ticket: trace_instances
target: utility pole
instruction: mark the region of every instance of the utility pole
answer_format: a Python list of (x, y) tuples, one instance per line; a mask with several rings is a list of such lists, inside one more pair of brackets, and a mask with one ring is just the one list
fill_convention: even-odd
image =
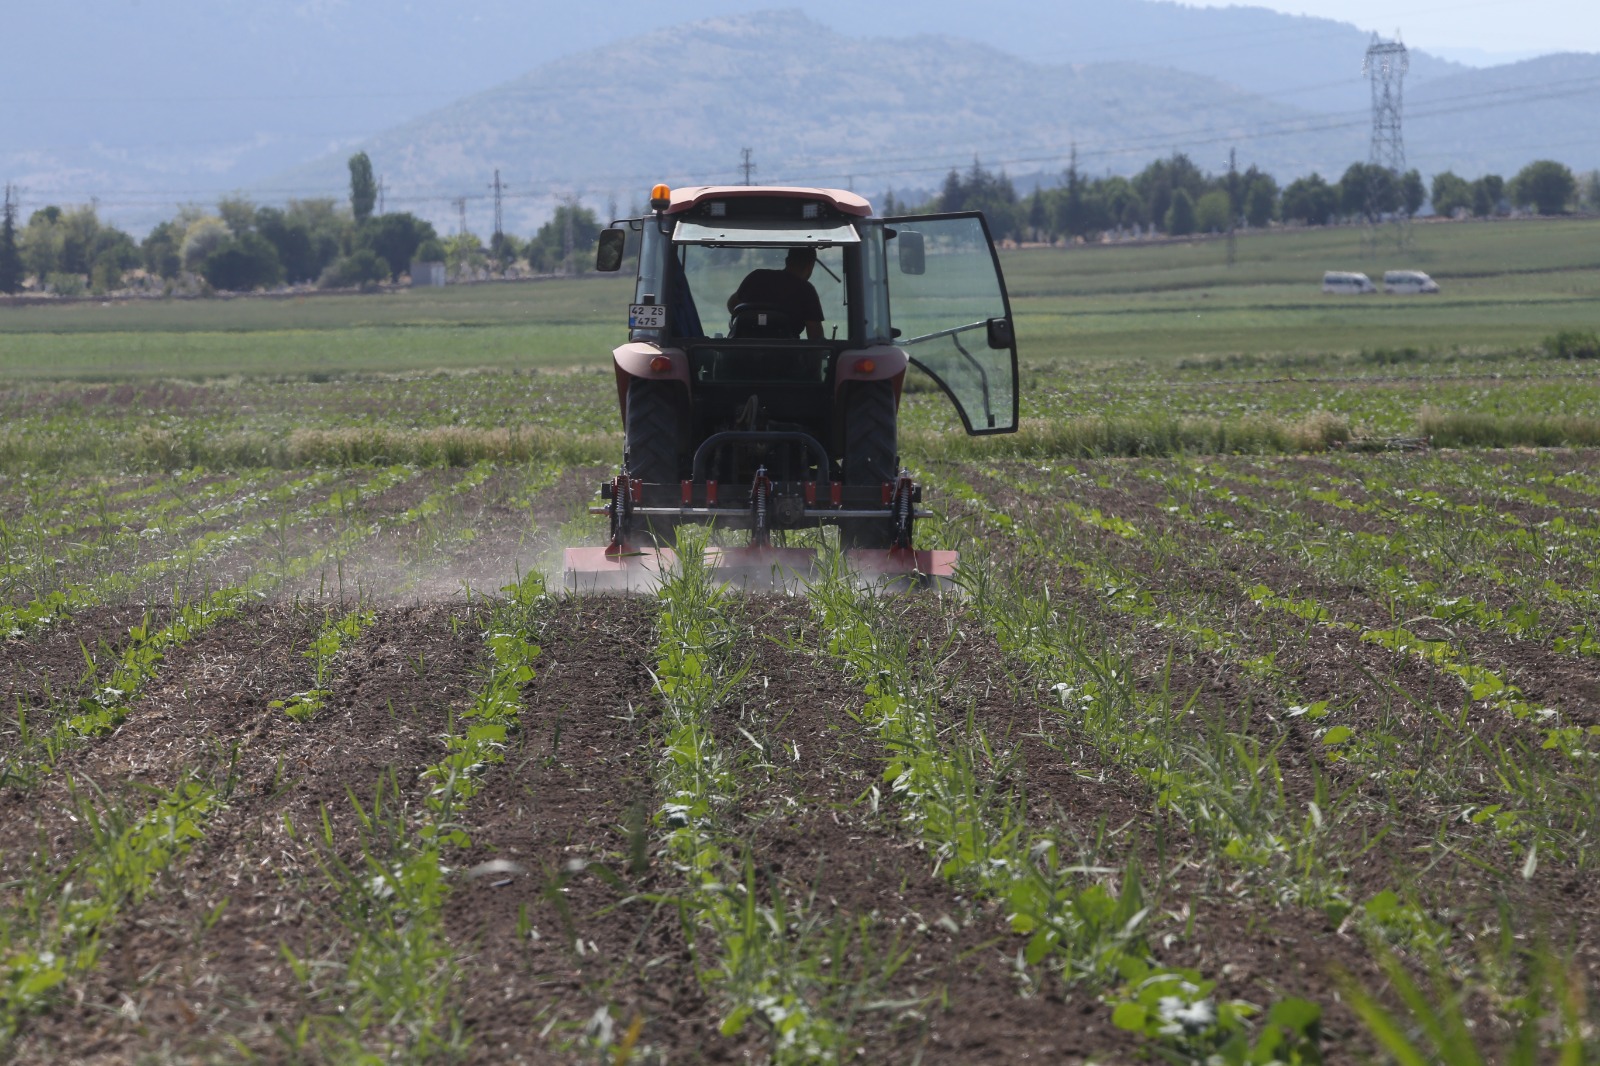
[(753, 161), (753, 149), (745, 146), (742, 150), (742, 162), (741, 167), (743, 171), (744, 179), (743, 184), (747, 186), (752, 185), (752, 173), (757, 169), (756, 165)]
[(494, 201), (494, 220), (493, 239), (498, 244), (503, 235), (502, 194), (506, 187), (501, 182), (499, 168), (494, 171), (494, 181), (490, 187), (493, 191)]
[(564, 218), (563, 245), (563, 273), (571, 273), (571, 263), (575, 245), (575, 214), (578, 207), (578, 202), (575, 197), (569, 197), (566, 203), (566, 210)]
[(377, 211), (379, 215), (385, 214), (385, 185), (383, 177), (380, 175), (377, 180), (376, 190), (377, 192)]
[(466, 204), (467, 200), (464, 195), (455, 199), (454, 203), (458, 211), (458, 236), (464, 235), (467, 231), (466, 218)]
[(1227, 266), (1232, 267), (1236, 260), (1236, 225), (1239, 212), (1238, 177), (1236, 166), (1236, 149), (1230, 147), (1229, 160), (1228, 192), (1230, 213), (1227, 237)]
[[(1406, 167), (1402, 125), (1403, 81), (1409, 67), (1408, 52), (1397, 29), (1395, 41), (1386, 41), (1373, 34), (1363, 65), (1363, 74), (1371, 81), (1372, 101), (1372, 126), (1368, 165), (1388, 170), (1397, 190)], [(1366, 212), (1370, 229), (1377, 216), (1374, 191), (1368, 181)], [(1408, 235), (1404, 211), (1396, 211), (1398, 245), (1403, 248)], [(1372, 237), (1374, 245), (1377, 237), (1374, 231)]]

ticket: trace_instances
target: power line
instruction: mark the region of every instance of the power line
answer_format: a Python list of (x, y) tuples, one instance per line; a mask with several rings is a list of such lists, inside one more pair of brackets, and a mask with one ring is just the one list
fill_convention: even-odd
[(494, 172), (494, 180), (490, 187), (493, 191), (494, 215), (493, 238), (497, 243), (503, 240), (503, 222), (502, 199), (505, 188), (500, 179), (500, 172), (497, 167)]
[[(1103, 160), (1161, 149), (1193, 149), (1220, 143), (1267, 140), (1280, 137), (1331, 132), (1366, 125), (1372, 120), (1369, 112), (1276, 120), (1246, 131), (1215, 126), (1191, 130), (1196, 136), (1175, 140), (1165, 133), (1102, 141), (1097, 147), (1079, 152), (1084, 158)], [(1504, 86), (1441, 97), (1411, 111), (1411, 121), (1471, 111), (1591, 95), (1600, 89), (1600, 76), (1585, 76), (1552, 82)], [(789, 165), (811, 181), (821, 178), (853, 180), (945, 171), (952, 165), (946, 157), (922, 154), (875, 159), (878, 168), (867, 170), (853, 165), (860, 157), (807, 161), (809, 165)], [(154, 207), (191, 197), (218, 196), (216, 189), (118, 191), (104, 201), (110, 207)], [(485, 199), (483, 194), (460, 196), (447, 188), (415, 188), (393, 200), (406, 204), (451, 203)], [(1070, 152), (1053, 149), (1031, 154), (990, 159), (993, 166), (1060, 165)], [(673, 183), (704, 181), (706, 174), (663, 174), (626, 175), (606, 174), (606, 180), (619, 182), (664, 180)], [(328, 189), (306, 186), (256, 189), (253, 195), (314, 198), (328, 196)], [(502, 186), (502, 198), (529, 199), (549, 197), (547, 192), (506, 192)], [(570, 177), (549, 179), (552, 185), (588, 183), (599, 179)], [(51, 198), (69, 201), (89, 194), (59, 189)], [(837, 172), (823, 169), (830, 164), (840, 165)], [(756, 164), (747, 156), (752, 172)]]

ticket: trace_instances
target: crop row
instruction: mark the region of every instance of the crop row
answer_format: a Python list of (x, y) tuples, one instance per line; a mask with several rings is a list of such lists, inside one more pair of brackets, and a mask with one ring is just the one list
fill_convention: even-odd
[[(1449, 804), (1457, 814), (1438, 828), (1444, 834), (1452, 823), (1488, 829), (1518, 853), (1524, 877), (1532, 877), (1542, 858), (1582, 867), (1587, 853), (1583, 775), (1564, 774), (1524, 748), (1479, 744), (1462, 718), (1423, 722), (1437, 731), (1362, 734), (1339, 721), (1340, 703), (1302, 697), (1278, 656), (1287, 636), (1269, 615), (1292, 605), (1291, 615), (1312, 630), (1327, 620), (1320, 608), (1247, 586), (1213, 591), (1205, 570), (1209, 544), (1196, 527), (1190, 540), (1145, 525), (1149, 512), (1126, 518), (1078, 503), (1071, 471), (1029, 481), (990, 470), (1016, 499), (1052, 501), (1022, 522), (948, 477), (942, 490), (966, 498), (968, 512), (984, 526), (1016, 543), (1031, 570), (998, 599), (1004, 605), (991, 614), (1007, 645), (1034, 662), (1042, 681), (1056, 675), (1057, 692), (1088, 726), (1103, 720), (1104, 733), (1091, 729), (1105, 749), (1142, 762), (1140, 747), (1163, 730), (1129, 723), (1161, 723), (1134, 680), (1139, 670), (1131, 659), (1116, 660), (1117, 638), (1098, 632), (1088, 642), (1104, 651), (1104, 663), (1069, 648), (1085, 643), (1080, 616), (1051, 601), (1048, 581), (1041, 592), (1037, 565), (1057, 568), (1101, 609), (1125, 617), (1137, 632), (1164, 634), (1196, 656), (1222, 661), (1283, 717), (1256, 715), (1243, 733), (1233, 734), (1215, 716), (1203, 735), (1179, 746), (1188, 757), (1143, 771), (1165, 803), (1193, 803), (1184, 813), (1190, 826), (1224, 825), (1219, 860), (1265, 861), (1266, 885), (1283, 898), (1319, 903), (1387, 942), (1415, 950), (1446, 947), (1448, 925), (1391, 891), (1352, 900), (1338, 882), (1356, 854), (1341, 854), (1350, 827), (1361, 820), (1362, 789), (1331, 787), (1346, 767), (1378, 782), (1404, 771), (1408, 788), (1452, 802), (1463, 790), (1458, 759), (1495, 768), (1498, 787), (1522, 803)], [(1277, 760), (1300, 722), (1311, 725), (1319, 773), (1308, 793), (1304, 768), (1288, 775)], [(967, 578), (980, 610), (991, 594), (992, 575)], [(1299, 795), (1303, 813), (1287, 818), (1284, 795)], [(1099, 717), (1099, 703), (1111, 697), (1122, 701), (1116, 714)], [(1206, 776), (1215, 774), (1212, 798), (1206, 798)], [(1441, 734), (1452, 734), (1444, 751), (1435, 746)], [(1212, 563), (1209, 573), (1228, 573), (1226, 565)]]

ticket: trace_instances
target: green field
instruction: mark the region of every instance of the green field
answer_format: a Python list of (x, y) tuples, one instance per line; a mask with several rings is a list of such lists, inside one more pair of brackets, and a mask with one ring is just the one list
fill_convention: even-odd
[[(902, 458), (927, 492), (916, 545), (959, 553), (954, 589), (899, 596), (833, 564), (836, 533), (785, 529), (785, 545), (821, 553), (802, 596), (720, 587), (692, 541), (654, 595), (562, 595), (563, 548), (607, 543), (608, 519), (589, 510), (623, 454), (608, 350), (620, 336), (626, 281), (598, 278), (365, 295), (0, 307), (0, 995), (0, 1062), (815, 1063), (1600, 1063), (1600, 522), (1600, 359), (1554, 357), (1551, 333), (1600, 325), (1599, 222), (1418, 226), (1412, 254), (1363, 256), (1357, 231), (1251, 236), (1229, 269), (1223, 242), (1006, 252), (1025, 361), (1020, 433), (968, 439), (931, 381), (909, 377), (898, 419)], [(1445, 288), (1440, 297), (1321, 297), (1322, 269), (1428, 268)]]
[[(1222, 239), (1126, 246), (1012, 250), (1003, 254), (1025, 360), (1036, 363), (1144, 360), (1163, 362), (1198, 356), (1347, 353), (1376, 348), (1500, 350), (1526, 348), (1560, 328), (1593, 328), (1600, 320), (1600, 222), (1590, 220), (1416, 225), (1406, 251), (1397, 251), (1392, 230), (1379, 231), (1375, 250), (1359, 228), (1244, 235), (1231, 268)], [(375, 294), (167, 301), (96, 301), (0, 308), (0, 372), (14, 379), (101, 379), (144, 376), (300, 375), (444, 368), (602, 366), (618, 338), (630, 284), (623, 277), (591, 276), (578, 279)], [(1375, 278), (1391, 268), (1427, 269), (1445, 290), (1438, 297), (1324, 297), (1318, 282), (1326, 269), (1361, 269)]]

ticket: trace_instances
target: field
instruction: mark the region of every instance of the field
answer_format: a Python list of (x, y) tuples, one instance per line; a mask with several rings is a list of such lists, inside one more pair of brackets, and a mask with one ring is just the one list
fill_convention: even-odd
[(1277, 234), (1244, 240), (1231, 275), (1220, 244), (1008, 252), (1027, 365), (1023, 433), (982, 443), (955, 436), (949, 406), (923, 381), (906, 394), (904, 448), (940, 517), (918, 527), (923, 545), (961, 550), (957, 590), (884, 596), (830, 571), (801, 597), (735, 594), (689, 566), (654, 596), (574, 598), (560, 594), (559, 549), (602, 539), (586, 507), (619, 453), (608, 348), (618, 285), (599, 279), (356, 298), (0, 309), (0, 638), (0, 1061), (55, 1062), (1590, 1062), (1600, 1055), (1600, 473), (1600, 386), (1591, 362), (1550, 358), (1547, 335), (1600, 322), (1595, 223), (1524, 223), (1418, 232), (1440, 299), (1323, 302), (1301, 275), (1362, 264), (1358, 234)]

